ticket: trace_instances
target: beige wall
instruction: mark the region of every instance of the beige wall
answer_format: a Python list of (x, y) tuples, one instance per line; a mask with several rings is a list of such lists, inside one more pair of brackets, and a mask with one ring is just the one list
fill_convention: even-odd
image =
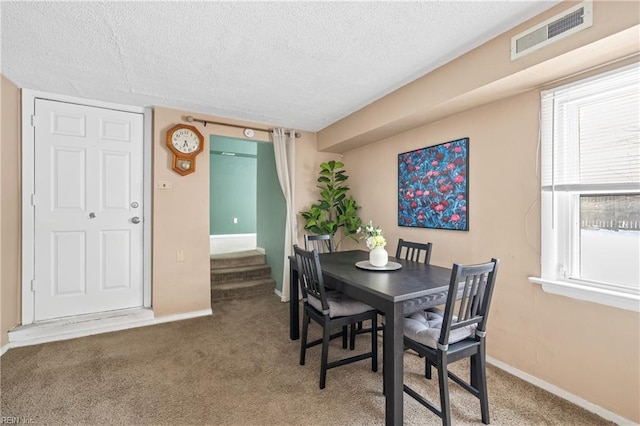
[[(640, 421), (640, 313), (633, 312), (545, 293), (538, 284), (530, 284), (527, 277), (540, 275), (540, 233), (538, 120), (540, 86), (576, 78), (575, 73), (591, 74), (638, 59), (640, 32), (640, 2), (596, 1), (593, 27), (512, 63), (509, 59), (508, 39), (514, 34), (569, 6), (565, 3), (507, 33), (319, 132), (318, 149), (343, 153), (350, 174), (353, 194), (362, 207), (361, 216), (364, 221), (371, 219), (383, 228), (389, 242), (388, 251), (395, 252), (398, 238), (434, 242), (433, 263), (449, 267), (453, 262), (474, 263), (497, 257), (502, 259), (489, 328), (488, 354), (498, 360), (634, 422)], [(470, 231), (466, 232), (397, 227), (397, 154), (464, 137), (470, 137), (469, 214)], [(422, 126), (407, 130), (407, 126), (421, 121)], [(595, 71), (591, 68), (621, 60)]]
[[(209, 242), (209, 158), (207, 154), (209, 147), (209, 138), (204, 134), (204, 154), (200, 154), (196, 159), (196, 172), (183, 177), (172, 170), (172, 154), (166, 146), (166, 131), (178, 123), (187, 123), (181, 118), (188, 113), (156, 107), (154, 111), (153, 140), (153, 199), (152, 244), (153, 248), (152, 261), (152, 307), (156, 316), (162, 316), (210, 309)], [(158, 182), (170, 182), (171, 189), (158, 189)], [(177, 250), (184, 251), (184, 262), (177, 262)]]
[[(635, 422), (640, 420), (639, 402), (640, 314), (544, 293), (539, 285), (528, 283), (527, 276), (540, 276), (540, 235), (539, 182), (536, 159), (537, 149), (539, 94), (536, 90), (483, 106), (345, 153), (344, 158), (349, 166), (354, 196), (362, 206), (361, 217), (381, 225), (389, 242), (388, 250), (395, 253), (398, 237), (414, 241), (429, 241), (434, 244), (432, 263), (449, 267), (453, 262), (478, 263), (496, 256), (502, 260), (496, 287), (488, 335), (488, 355)], [(470, 228), (468, 232), (397, 227), (397, 154), (463, 137), (470, 137), (469, 212)]]
[(0, 147), (0, 201), (1, 205), (0, 222), (0, 347), (8, 343), (7, 332), (18, 324), (20, 320), (20, 271), (21, 265), (20, 225), (21, 221), (20, 192), (20, 122), (20, 90), (10, 81), (2, 75), (0, 93), (1, 101), (0, 132), (1, 136)]
[[(209, 237), (209, 156), (200, 154), (197, 158), (197, 173), (182, 177), (171, 170), (172, 155), (166, 146), (166, 130), (178, 123), (185, 123), (183, 118), (189, 114), (201, 119), (240, 125), (267, 127), (263, 124), (241, 122), (204, 114), (161, 108), (154, 108), (154, 149), (153, 172), (154, 189), (153, 220), (153, 312), (159, 316), (203, 310), (210, 308)], [(299, 211), (315, 200), (307, 189), (314, 186), (319, 162), (336, 155), (317, 153), (315, 149), (316, 139), (313, 133), (301, 132), (301, 137), (296, 140), (296, 206)], [(241, 129), (220, 125), (194, 123), (205, 138), (205, 153), (209, 151), (209, 135), (213, 134), (244, 139)], [(156, 184), (164, 180), (172, 184), (172, 190), (158, 190)], [(257, 131), (254, 140), (270, 141), (268, 133)], [(176, 250), (184, 250), (185, 262), (176, 262)], [(299, 224), (300, 230), (304, 224)]]

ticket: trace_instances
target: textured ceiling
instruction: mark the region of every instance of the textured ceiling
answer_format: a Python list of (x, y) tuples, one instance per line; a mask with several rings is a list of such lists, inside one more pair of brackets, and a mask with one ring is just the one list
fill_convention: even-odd
[(23, 2), (3, 0), (1, 4), (1, 72), (20, 87), (85, 98), (142, 106), (162, 106), (312, 131), (317, 131), (560, 2), (558, 1), (286, 2)]

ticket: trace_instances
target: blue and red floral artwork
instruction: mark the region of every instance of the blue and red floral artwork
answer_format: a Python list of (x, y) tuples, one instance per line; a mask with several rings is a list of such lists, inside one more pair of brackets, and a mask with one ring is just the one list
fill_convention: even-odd
[(433, 228), (455, 230), (468, 230), (468, 147), (469, 137), (404, 153), (398, 154), (398, 226)]

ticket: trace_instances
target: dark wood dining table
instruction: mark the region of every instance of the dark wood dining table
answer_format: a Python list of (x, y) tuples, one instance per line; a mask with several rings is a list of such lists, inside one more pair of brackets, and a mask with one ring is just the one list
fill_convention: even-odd
[[(402, 268), (392, 271), (366, 270), (358, 268), (355, 264), (360, 261), (368, 260), (368, 252), (359, 250), (320, 254), (320, 262), (325, 286), (335, 289), (355, 299), (370, 305), (385, 315), (385, 323), (383, 345), (384, 355), (383, 368), (386, 402), (385, 419), (386, 425), (401, 425), (403, 421), (403, 319), (406, 315), (444, 303), (452, 269), (389, 257), (389, 261), (400, 263)], [(290, 256), (290, 338), (297, 341), (300, 332), (299, 315), (299, 292), (297, 266), (294, 258)]]

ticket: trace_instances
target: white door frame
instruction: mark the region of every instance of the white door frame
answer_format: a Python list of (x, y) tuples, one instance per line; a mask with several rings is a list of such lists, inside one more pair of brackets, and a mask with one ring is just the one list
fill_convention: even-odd
[(144, 125), (143, 146), (143, 250), (143, 307), (151, 308), (151, 257), (152, 199), (152, 109), (91, 100), (25, 89), (22, 90), (22, 237), (22, 325), (34, 323), (35, 313), (35, 300), (32, 288), (32, 281), (34, 277), (34, 245), (35, 237), (34, 233), (35, 221), (32, 199), (34, 192), (34, 154), (35, 132), (32, 123), (32, 117), (35, 112), (35, 99), (43, 99), (128, 112), (143, 114)]

